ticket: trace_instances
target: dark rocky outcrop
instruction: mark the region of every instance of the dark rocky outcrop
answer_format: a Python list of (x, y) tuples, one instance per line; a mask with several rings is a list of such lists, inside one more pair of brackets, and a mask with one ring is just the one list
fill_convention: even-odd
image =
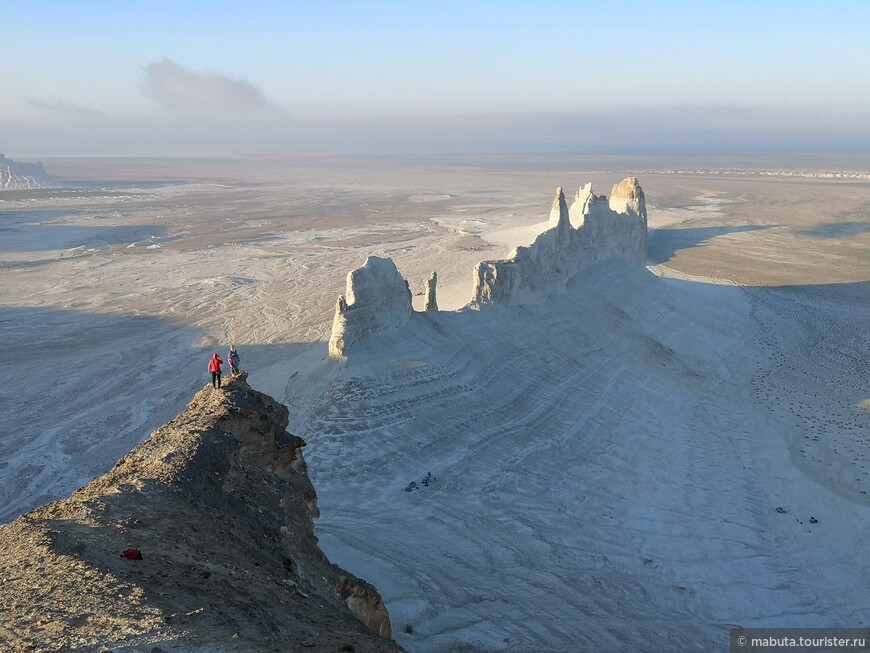
[[(382, 652), (402, 650), (392, 640), (388, 611), (374, 587), (330, 563), (317, 545), (312, 519), (318, 516), (316, 497), (302, 454), (303, 440), (287, 432), (288, 410), (272, 398), (252, 389), (243, 375), (229, 379), (220, 391), (208, 386), (197, 394), (187, 409), (118, 462), (106, 475), (95, 479), (66, 499), (39, 508), (0, 528), (0, 650), (19, 651), (331, 651)], [(142, 560), (127, 560), (119, 554), (132, 546), (141, 550)]]

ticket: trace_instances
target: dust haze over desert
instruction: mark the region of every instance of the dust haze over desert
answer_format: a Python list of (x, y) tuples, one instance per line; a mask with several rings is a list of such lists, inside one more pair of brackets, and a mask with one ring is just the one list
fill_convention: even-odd
[[(594, 651), (725, 650), (732, 628), (866, 628), (870, 549), (870, 105), (855, 83), (870, 52), (862, 31), (869, 8), (854, 1), (827, 10), (807, 2), (655, 10), (631, 1), (616, 14), (598, 5), (550, 2), (536, 8), (453, 2), (440, 6), (254, 3), (242, 13), (158, 3), (148, 11), (86, 3), (80, 11), (13, 8), (0, 30), (4, 43), (34, 65), (11, 70), (0, 90), (0, 337), (5, 378), (0, 397), (0, 649), (46, 651)], [(235, 344), (245, 373), (213, 389), (205, 364)], [(126, 547), (141, 548), (142, 561), (117, 557)]]

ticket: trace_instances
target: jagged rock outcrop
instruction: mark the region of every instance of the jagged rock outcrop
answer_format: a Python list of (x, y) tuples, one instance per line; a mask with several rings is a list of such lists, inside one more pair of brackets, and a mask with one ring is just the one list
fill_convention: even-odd
[[(636, 178), (630, 177), (613, 186), (610, 199), (593, 194), (591, 183), (579, 188), (569, 209), (561, 187), (557, 188), (546, 229), (528, 247), (516, 247), (508, 259), (479, 262), (474, 268), (472, 297), (469, 303), (474, 306), (535, 300), (562, 287), (585, 266), (612, 258), (620, 258), (639, 265), (645, 264), (647, 247), (647, 217), (644, 194)], [(407, 283), (390, 259), (371, 256), (364, 265), (348, 274), (346, 293), (338, 298), (329, 345), (329, 358), (342, 358), (350, 346), (367, 335), (387, 328), (405, 326), (412, 315), (411, 294)], [(438, 274), (434, 273), (425, 286), (425, 311), (437, 311), (436, 288)]]
[(17, 190), (50, 187), (54, 185), (52, 180), (46, 173), (41, 162), (33, 163), (23, 163), (10, 160), (0, 153), (0, 190)]
[[(227, 652), (283, 650), (381, 652), (402, 650), (390, 638), (391, 628), (386, 608), (374, 587), (330, 563), (318, 547), (312, 521), (317, 515), (316, 495), (308, 476), (301, 450), (305, 442), (287, 432), (288, 410), (272, 398), (251, 389), (243, 375), (229, 379), (221, 391), (206, 386), (181, 415), (153, 433), (149, 439), (121, 459), (111, 471), (87, 484), (69, 498), (34, 510), (0, 529), (0, 651), (148, 651)], [(127, 560), (118, 554), (133, 546), (141, 551), (143, 560)]]
[(527, 301), (562, 286), (586, 265), (610, 258), (622, 258), (641, 265), (645, 262), (647, 241), (647, 220), (644, 194), (636, 178), (628, 178), (614, 186), (610, 202), (604, 197), (595, 196), (589, 183), (578, 191), (573, 206), (568, 210), (561, 187), (557, 189), (547, 228), (529, 247), (517, 247), (507, 259), (481, 262), (474, 268), (471, 304), (477, 305)]
[(551, 209), (548, 222), (548, 228), (564, 229), (570, 226), (569, 213), (562, 187), (557, 187), (556, 194)]
[(329, 346), (329, 357), (338, 358), (344, 355), (348, 347), (364, 336), (383, 329), (403, 326), (409, 321), (412, 310), (412, 296), (407, 282), (398, 271), (392, 259), (369, 255), (363, 266), (350, 272), (347, 277), (345, 294), (338, 299)]
[(388, 613), (382, 599), (374, 586), (358, 578), (348, 575), (340, 576), (339, 593), (352, 614), (372, 632), (386, 639), (392, 638), (392, 628)]
[(626, 214), (642, 217), (645, 227), (647, 223), (647, 214), (645, 202), (645, 197), (637, 179), (633, 177), (628, 177), (612, 187), (609, 204), (610, 209), (617, 213)]
[(571, 226), (575, 229), (579, 229), (584, 224), (586, 214), (589, 212), (591, 204), (599, 198), (593, 193), (591, 181), (578, 190), (575, 196), (575, 200), (569, 209), (569, 213)]
[(427, 312), (438, 310), (436, 291), (437, 287), (437, 272), (433, 271), (430, 277), (426, 282), (425, 287), (425, 299), (424, 310)]

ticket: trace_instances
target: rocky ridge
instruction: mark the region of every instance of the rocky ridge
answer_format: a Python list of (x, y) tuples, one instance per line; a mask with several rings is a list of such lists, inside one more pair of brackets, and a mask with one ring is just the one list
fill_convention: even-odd
[[(153, 433), (149, 439), (121, 459), (111, 471), (82, 487), (66, 500), (50, 503), (0, 528), (0, 651), (139, 651), (158, 652), (327, 651), (385, 652), (402, 650), (392, 641), (389, 614), (374, 587), (330, 563), (318, 547), (312, 520), (318, 516), (316, 497), (302, 454), (303, 440), (287, 432), (288, 410), (270, 397), (251, 389), (244, 374), (229, 379), (219, 391), (208, 384), (179, 416)], [(137, 548), (143, 559), (125, 559), (120, 553)]]
[[(610, 198), (595, 195), (589, 183), (579, 189), (570, 208), (561, 187), (557, 188), (546, 228), (529, 247), (516, 247), (506, 259), (482, 261), (473, 269), (473, 286), (469, 306), (480, 308), (487, 305), (518, 303), (538, 299), (563, 287), (586, 266), (609, 259), (619, 259), (641, 266), (645, 264), (647, 251), (647, 215), (644, 193), (637, 179), (628, 177), (612, 187)], [(390, 328), (404, 326), (410, 321), (413, 312), (410, 288), (391, 259), (369, 256), (363, 266), (348, 273), (345, 293), (338, 298), (329, 347), (329, 358), (339, 359), (345, 356), (348, 348), (367, 335)], [(437, 273), (425, 282), (425, 313), (437, 313), (436, 295)]]
[(557, 188), (547, 227), (530, 246), (515, 248), (506, 259), (482, 261), (474, 268), (471, 304), (476, 306), (499, 303), (515, 303), (532, 300), (563, 286), (586, 265), (612, 258), (619, 258), (641, 265), (645, 263), (647, 243), (647, 217), (644, 194), (636, 178), (630, 177), (613, 186), (610, 198), (595, 196), (590, 183), (578, 190), (573, 205), (568, 208), (562, 188)]

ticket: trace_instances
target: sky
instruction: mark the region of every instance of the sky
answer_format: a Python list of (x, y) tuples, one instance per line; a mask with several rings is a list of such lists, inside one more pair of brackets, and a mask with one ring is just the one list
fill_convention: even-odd
[(0, 32), (4, 55), (0, 75), (0, 150), (6, 154), (146, 154), (194, 152), (559, 152), (594, 148), (862, 147), (870, 149), (870, 1), (773, 0), (604, 2), (491, 0), (263, 2), (225, 3), (151, 0), (147, 2), (45, 0), (39, 3), (4, 3)]

